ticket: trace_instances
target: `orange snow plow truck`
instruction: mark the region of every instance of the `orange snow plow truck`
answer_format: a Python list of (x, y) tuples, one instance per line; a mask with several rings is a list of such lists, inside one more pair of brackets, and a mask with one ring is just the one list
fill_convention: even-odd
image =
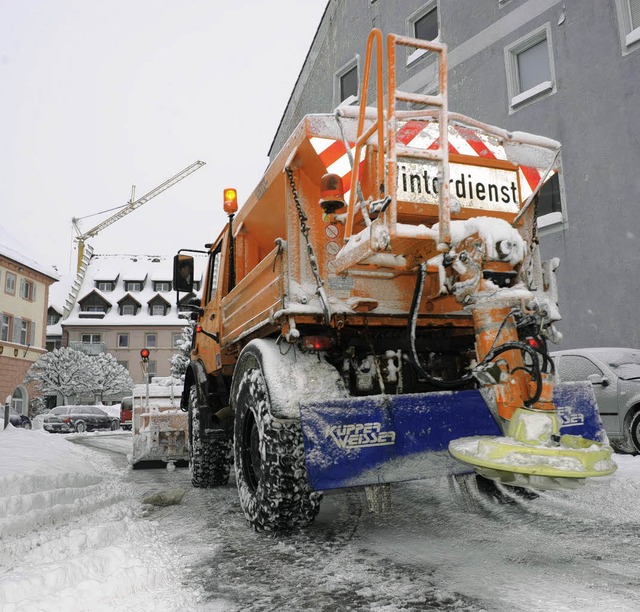
[[(527, 489), (563, 488), (590, 477), (609, 475), (616, 469), (589, 383), (557, 383), (546, 343), (559, 341), (555, 262), (540, 262), (535, 212), (539, 189), (555, 172), (560, 143), (543, 137), (500, 129), (448, 111), (446, 46), (390, 34), (385, 41), (377, 28), (369, 35), (359, 108), (339, 108), (334, 115), (309, 115), (301, 121), (239, 212), (234, 189), (223, 192), (228, 224), (208, 249), (208, 262), (200, 299), (179, 294), (193, 292), (193, 250), (183, 249), (175, 257), (174, 283), (180, 304), (191, 310), (196, 326), (181, 406), (189, 415), (189, 441), (192, 484), (199, 487), (226, 485), (233, 465), (245, 518), (257, 530), (281, 530), (309, 524), (318, 513), (322, 490), (363, 485), (371, 493), (387, 491), (390, 482), (473, 473), (515, 487)], [(396, 89), (395, 59), (397, 46), (421, 48), (436, 54), (440, 89), (435, 95), (410, 94)], [(370, 77), (376, 105), (366, 106)]]

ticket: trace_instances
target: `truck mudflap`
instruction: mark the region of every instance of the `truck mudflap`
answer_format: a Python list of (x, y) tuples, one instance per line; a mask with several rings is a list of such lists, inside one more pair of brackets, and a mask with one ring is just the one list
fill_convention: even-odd
[[(381, 395), (329, 400), (324, 402), (301, 403), (300, 410), (309, 485), (318, 490), (370, 485), (437, 477), (470, 472), (473, 467), (454, 458), (448, 449), (451, 442), (458, 439), (485, 436), (496, 438), (504, 436), (481, 392), (476, 390), (400, 395)], [(556, 385), (554, 394), (561, 434), (581, 437), (606, 446), (608, 441), (600, 419), (590, 383), (566, 383)]]

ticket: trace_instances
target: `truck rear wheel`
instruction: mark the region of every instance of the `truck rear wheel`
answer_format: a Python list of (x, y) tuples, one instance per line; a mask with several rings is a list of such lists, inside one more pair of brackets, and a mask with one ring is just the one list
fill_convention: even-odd
[(251, 352), (244, 352), (236, 371), (241, 377), (232, 400), (235, 413), (235, 471), (241, 506), (250, 525), (257, 531), (284, 531), (306, 526), (313, 521), (319, 510), (321, 494), (311, 490), (307, 481), (301, 425), (297, 420), (273, 418), (267, 385), (258, 360)]
[(198, 399), (196, 385), (190, 388), (189, 402), (190, 422), (190, 438), (189, 451), (191, 482), (194, 487), (205, 488), (227, 485), (229, 479), (233, 444), (231, 435), (225, 431), (205, 428), (201, 418), (201, 410)]

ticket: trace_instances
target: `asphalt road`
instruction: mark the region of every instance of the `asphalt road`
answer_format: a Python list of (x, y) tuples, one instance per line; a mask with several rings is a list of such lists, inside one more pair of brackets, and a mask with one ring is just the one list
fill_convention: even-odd
[(362, 490), (343, 490), (325, 493), (321, 511), (313, 526), (290, 535), (254, 534), (244, 519), (233, 480), (225, 487), (206, 490), (191, 488), (188, 469), (130, 470), (125, 455), (130, 451), (131, 433), (85, 437), (80, 442), (108, 454), (141, 499), (151, 492), (183, 490), (184, 496), (181, 504), (155, 509), (139, 520), (156, 520), (176, 554), (176, 570), (181, 572), (184, 587), (198, 591), (202, 610), (257, 611), (384, 611), (453, 610), (475, 612), (636, 610), (640, 572), (637, 562), (640, 482), (621, 470), (611, 478), (591, 480), (578, 490), (546, 492), (535, 499), (511, 499), (509, 504), (485, 497), (474, 489), (464, 495), (447, 480), (402, 483), (392, 486), (392, 508), (384, 515), (370, 513)]

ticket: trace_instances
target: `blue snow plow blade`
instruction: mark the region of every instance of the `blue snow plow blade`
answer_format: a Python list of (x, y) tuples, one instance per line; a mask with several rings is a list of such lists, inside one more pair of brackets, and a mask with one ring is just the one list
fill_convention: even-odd
[[(503, 436), (480, 391), (468, 390), (402, 395), (379, 395), (301, 404), (300, 409), (309, 484), (316, 490), (379, 484), (443, 476), (469, 472), (469, 466), (454, 459), (447, 450), (450, 440), (471, 436)], [(561, 422), (561, 432), (576, 435), (600, 442), (608, 441), (598, 414), (591, 383), (565, 383), (556, 386), (554, 396)]]

